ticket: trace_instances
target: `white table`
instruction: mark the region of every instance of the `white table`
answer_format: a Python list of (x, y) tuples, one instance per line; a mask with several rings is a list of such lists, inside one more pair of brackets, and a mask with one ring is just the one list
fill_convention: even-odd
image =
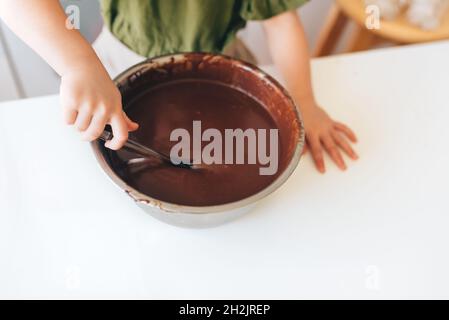
[(88, 145), (80, 141), (76, 133), (63, 125), (56, 96), (0, 104), (0, 298), (15, 298), (444, 298), (449, 298), (449, 263), (447, 246), (449, 242), (449, 130), (448, 126), (449, 112), (449, 42), (428, 45), (384, 50), (317, 60), (312, 65), (319, 102), (334, 116), (351, 125), (359, 135), (360, 141), (356, 148), (362, 159), (349, 165), (349, 170), (343, 174), (330, 164), (327, 175), (316, 173), (309, 157), (302, 160), (296, 172), (284, 186), (248, 216), (219, 228), (203, 230), (182, 229), (163, 224), (142, 212), (99, 169)]

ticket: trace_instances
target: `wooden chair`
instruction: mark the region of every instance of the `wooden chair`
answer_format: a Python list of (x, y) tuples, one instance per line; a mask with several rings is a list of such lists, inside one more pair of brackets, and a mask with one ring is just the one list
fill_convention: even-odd
[(314, 52), (315, 57), (325, 56), (333, 53), (342, 36), (345, 29), (352, 20), (355, 24), (355, 29), (352, 33), (344, 49), (347, 52), (366, 50), (382, 42), (389, 41), (398, 44), (406, 44), (427, 42), (445, 39), (449, 39), (449, 11), (438, 30), (425, 31), (408, 23), (404, 13), (393, 21), (381, 20), (380, 29), (369, 29), (365, 27), (367, 17), (365, 4), (363, 0), (335, 0), (325, 24), (322, 29)]

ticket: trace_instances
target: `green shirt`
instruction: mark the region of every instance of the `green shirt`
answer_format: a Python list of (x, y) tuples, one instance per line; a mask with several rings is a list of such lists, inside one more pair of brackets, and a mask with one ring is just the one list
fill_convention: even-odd
[(151, 57), (169, 53), (198, 51), (209, 52), (221, 52), (234, 38), (238, 30), (244, 27), (249, 20), (264, 20), (284, 12), (298, 7), (308, 0), (101, 0), (103, 13), (106, 25), (119, 40), (131, 49), (142, 56)]

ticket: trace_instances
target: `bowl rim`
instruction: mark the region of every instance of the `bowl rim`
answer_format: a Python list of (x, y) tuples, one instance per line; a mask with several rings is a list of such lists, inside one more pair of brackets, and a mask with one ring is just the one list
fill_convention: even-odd
[(108, 164), (101, 150), (99, 139), (91, 142), (91, 147), (100, 166), (105, 173), (112, 182), (121, 189), (125, 191), (135, 202), (155, 207), (167, 213), (183, 213), (198, 214), (217, 213), (235, 210), (245, 207), (257, 202), (271, 194), (281, 187), (293, 173), (297, 167), (305, 145), (305, 131), (302, 117), (297, 104), (286, 89), (275, 79), (270, 75), (253, 64), (223, 54), (202, 52), (181, 52), (179, 53), (167, 54), (147, 59), (130, 67), (114, 78), (113, 82), (118, 86), (122, 80), (142, 70), (142, 67), (147, 66), (151, 68), (168, 62), (186, 59), (190, 55), (195, 55), (217, 57), (228, 60), (242, 67), (268, 82), (281, 92), (293, 107), (300, 127), (300, 134), (292, 157), (288, 165), (282, 173), (269, 185), (255, 194), (240, 200), (223, 204), (208, 206), (193, 206), (177, 204), (156, 199), (140, 192), (121, 179), (112, 169)]

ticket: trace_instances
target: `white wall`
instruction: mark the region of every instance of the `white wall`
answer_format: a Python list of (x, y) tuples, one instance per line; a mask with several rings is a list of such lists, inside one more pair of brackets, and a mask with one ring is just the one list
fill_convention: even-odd
[(8, 58), (6, 53), (4, 49), (4, 38), (0, 29), (0, 101), (4, 101), (11, 100), (19, 98), (19, 94), (11, 67), (8, 63)]
[[(17, 71), (18, 77), (23, 93), (19, 98), (25, 98), (57, 93), (59, 89), (59, 77), (47, 64), (24, 43), (19, 39), (0, 21), (0, 31), (4, 36), (5, 43), (11, 55), (13, 61), (9, 61)], [(71, 4), (75, 4), (80, 7), (81, 30), (83, 34), (88, 40), (93, 41), (101, 30), (102, 24), (101, 17), (99, 11), (99, 5), (97, 1), (87, 0), (61, 0), (62, 5), (66, 7)], [(4, 87), (0, 87), (0, 101), (9, 100), (10, 96), (6, 94)], [(4, 56), (0, 56), (0, 65), (7, 63)]]
[[(13, 62), (18, 74), (23, 87), (24, 97), (31, 97), (56, 93), (58, 92), (59, 82), (58, 76), (30, 49), (4, 26), (0, 22), (0, 26), (3, 30), (7, 44), (13, 58)], [(332, 0), (311, 0), (308, 4), (304, 5), (299, 11), (303, 21), (311, 48), (315, 45), (315, 41), (321, 26), (326, 16)], [(99, 30), (99, 22), (98, 2), (90, 0), (62, 0), (62, 4), (66, 5), (74, 3), (80, 6), (81, 10), (81, 27), (84, 34), (91, 40)], [(241, 33), (241, 36), (248, 45), (254, 52), (262, 64), (266, 64), (271, 61), (265, 43), (263, 31), (259, 23), (250, 23), (247, 29)], [(11, 99), (18, 96), (16, 94), (8, 95), (5, 91), (14, 92), (8, 86), (15, 84), (8, 82), (8, 85), (0, 87), (0, 100)], [(6, 67), (4, 55), (0, 55), (0, 73)], [(0, 83), (7, 81), (2, 78)]]
[(7, 28), (3, 25), (0, 25), (4, 35), (5, 41), (13, 61), (10, 61), (12, 67), (17, 71), (18, 79), (23, 90), (23, 95), (19, 98), (24, 98), (56, 93), (58, 89), (59, 83), (58, 77), (51, 68), (48, 67), (46, 63), (20, 40)]

